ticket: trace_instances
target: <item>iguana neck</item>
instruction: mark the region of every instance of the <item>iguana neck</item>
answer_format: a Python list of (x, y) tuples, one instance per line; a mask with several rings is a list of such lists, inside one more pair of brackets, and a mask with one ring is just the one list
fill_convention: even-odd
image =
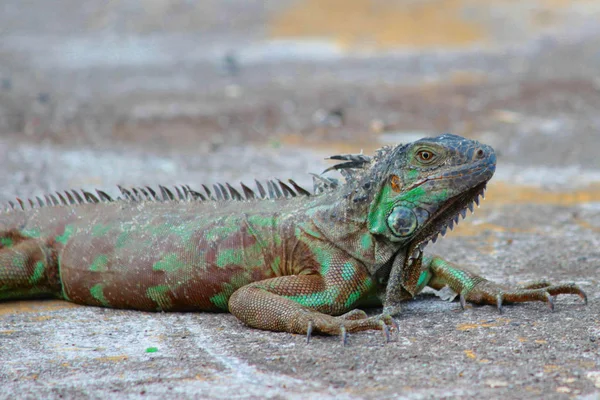
[(401, 250), (399, 245), (391, 242), (385, 238), (372, 235), (369, 231), (367, 221), (371, 197), (357, 197), (354, 191), (338, 192), (336, 193), (324, 194), (319, 202), (309, 209), (310, 222), (316, 227), (325, 240), (344, 251), (350, 256), (362, 262), (373, 276), (385, 265), (389, 264), (396, 254)]

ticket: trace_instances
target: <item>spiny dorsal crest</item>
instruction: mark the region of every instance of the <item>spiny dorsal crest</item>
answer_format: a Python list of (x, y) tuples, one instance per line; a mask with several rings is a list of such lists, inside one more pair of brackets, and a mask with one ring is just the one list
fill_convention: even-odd
[(336, 164), (326, 169), (323, 173), (333, 170), (343, 171), (344, 170), (351, 169), (364, 168), (364, 166), (372, 161), (372, 158), (363, 154), (347, 154), (343, 155), (337, 155), (331, 156), (325, 159), (333, 160), (337, 160), (346, 161), (346, 162)]
[[(317, 195), (345, 187), (336, 179), (313, 174), (313, 194), (299, 185), (292, 179), (288, 179), (289, 185), (279, 180), (267, 180), (265, 186), (256, 180), (257, 189), (253, 190), (241, 182), (241, 192), (233, 187), (228, 183), (223, 184), (219, 183), (213, 185), (211, 190), (207, 185), (201, 184), (203, 191), (192, 190), (189, 185), (174, 186), (172, 189), (159, 185), (157, 191), (149, 186), (126, 188), (118, 186), (121, 196), (113, 198), (104, 191), (96, 190), (96, 194), (85, 190), (71, 190), (44, 195), (43, 199), (38, 196), (24, 201), (19, 198), (9, 202), (5, 211), (30, 209), (53, 206), (104, 203), (118, 201), (138, 202), (147, 201), (161, 202), (174, 201), (240, 201), (260, 199), (271, 200)], [(379, 149), (373, 157), (362, 154), (347, 154), (331, 156), (327, 159), (343, 161), (326, 169), (322, 174), (334, 170), (339, 171), (348, 183), (363, 177), (371, 168), (383, 163), (379, 162), (390, 154), (394, 148), (386, 146)], [(373, 171), (375, 177), (379, 171)]]
[(394, 147), (388, 146), (384, 146), (376, 150), (374, 156), (368, 156), (361, 153), (359, 154), (341, 154), (325, 158), (328, 160), (338, 160), (343, 162), (335, 164), (323, 171), (323, 174), (334, 170), (340, 172), (347, 182), (361, 178), (370, 171), (372, 167), (377, 166), (387, 167), (390, 162), (387, 158), (396, 156), (396, 150), (403, 151), (404, 146), (400, 145)]
[(398, 145), (393, 147), (389, 146), (384, 146), (376, 151), (374, 156), (370, 157), (363, 154), (348, 154), (329, 157), (328, 159), (345, 161), (327, 168), (323, 173), (333, 170), (339, 171), (345, 179), (346, 184), (341, 186), (346, 192), (342, 195), (346, 198), (351, 198), (354, 203), (361, 203), (368, 202), (377, 190), (375, 189), (378, 183), (382, 181), (389, 168), (395, 165), (395, 161), (406, 149), (406, 145)]
[[(314, 196), (310, 192), (302, 187), (293, 180), (289, 179), (289, 185), (278, 179), (276, 180), (267, 180), (264, 185), (256, 179), (257, 190), (253, 190), (241, 182), (241, 192), (228, 183), (223, 184), (217, 183), (212, 186), (212, 191), (207, 185), (202, 185), (202, 191), (193, 190), (189, 185), (174, 186), (170, 188), (159, 184), (158, 191), (148, 186), (126, 188), (118, 185), (121, 196), (113, 197), (103, 191), (96, 189), (95, 194), (85, 190), (70, 190), (53, 194), (47, 194), (42, 198), (38, 196), (34, 199), (28, 199), (24, 201), (19, 198), (9, 202), (5, 211), (22, 210), (54, 206), (105, 203), (118, 201), (137, 202), (147, 201), (158, 202), (181, 201), (231, 201), (287, 199), (300, 196)], [(315, 191), (323, 186), (315, 187)]]
[(314, 194), (316, 195), (336, 189), (341, 185), (338, 180), (334, 178), (324, 177), (320, 175), (311, 173), (313, 177), (313, 186)]

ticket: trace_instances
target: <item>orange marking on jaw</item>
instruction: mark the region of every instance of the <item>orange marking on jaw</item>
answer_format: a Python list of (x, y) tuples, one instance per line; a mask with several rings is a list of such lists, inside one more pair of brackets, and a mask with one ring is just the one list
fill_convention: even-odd
[(391, 180), (391, 184), (392, 190), (394, 190), (396, 192), (400, 192), (402, 188), (402, 183), (400, 179), (397, 175), (392, 175)]

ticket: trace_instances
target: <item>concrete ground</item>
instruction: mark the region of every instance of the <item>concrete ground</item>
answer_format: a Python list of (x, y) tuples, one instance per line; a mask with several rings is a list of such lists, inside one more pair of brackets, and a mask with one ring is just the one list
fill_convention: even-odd
[(345, 348), (336, 337), (315, 337), (308, 346), (301, 335), (250, 330), (228, 314), (163, 314), (84, 307), (58, 301), (0, 302), (0, 398), (466, 398), (600, 399), (600, 387), (600, 101), (599, 7), (592, 1), (489, 1), (487, 9), (472, 1), (442, 0), (398, 2), (352, 1), (342, 9), (336, 1), (220, 2), (147, 1), (142, 9), (135, 1), (79, 2), (61, 0), (48, 9), (49, 2), (3, 2), (0, 17), (3, 34), (0, 49), (0, 201), (70, 188), (102, 188), (114, 194), (116, 185), (198, 184), (282, 177), (310, 185), (310, 172), (321, 172), (327, 164), (324, 156), (341, 152), (370, 152), (384, 144), (404, 142), (448, 131), (481, 140), (498, 150), (498, 168), (481, 208), (429, 250), (498, 282), (513, 285), (540, 279), (578, 283), (589, 295), (587, 307), (576, 296), (559, 296), (554, 313), (541, 303), (506, 306), (503, 315), (490, 306), (466, 308), (426, 293), (405, 305), (397, 338), (386, 344), (378, 331), (351, 335)]

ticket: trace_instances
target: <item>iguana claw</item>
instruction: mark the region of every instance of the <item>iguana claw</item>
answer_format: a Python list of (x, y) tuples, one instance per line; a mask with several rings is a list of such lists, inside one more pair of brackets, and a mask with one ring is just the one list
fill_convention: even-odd
[(396, 331), (397, 334), (399, 334), (400, 328), (398, 323), (392, 316), (391, 321), (391, 322), (393, 326)]
[(380, 321), (381, 328), (383, 332), (386, 339), (386, 343), (388, 343), (391, 341), (390, 336), (390, 330), (388, 325), (386, 325), (384, 321)]
[(547, 303), (549, 307), (552, 312), (554, 311), (554, 297), (548, 293), (546, 291), (545, 296), (546, 294)]
[(313, 329), (313, 322), (311, 321), (309, 321), (307, 329), (307, 334), (306, 343), (309, 344), (310, 342)]
[(496, 302), (497, 308), (500, 314), (503, 313), (503, 309), (502, 304), (503, 306), (503, 300), (502, 293), (499, 293), (496, 298)]
[(340, 329), (340, 333), (341, 341), (342, 346), (345, 347), (347, 344), (347, 340), (348, 336), (346, 328), (342, 326)]

